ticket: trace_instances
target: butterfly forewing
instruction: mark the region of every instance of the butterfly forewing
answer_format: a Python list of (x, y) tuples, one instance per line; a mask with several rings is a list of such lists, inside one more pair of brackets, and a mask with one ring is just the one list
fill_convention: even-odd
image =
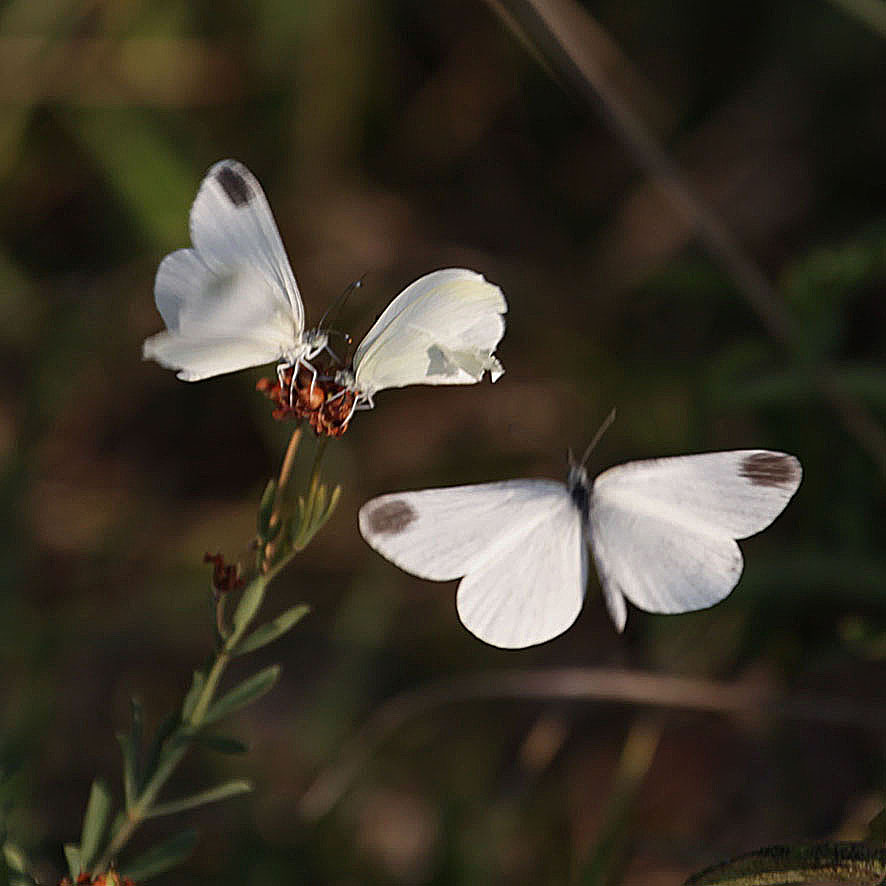
[(622, 594), (643, 610), (666, 613), (683, 612), (710, 606), (727, 596), (737, 582), (742, 570), (742, 556), (735, 541), (765, 529), (781, 512), (798, 487), (802, 475), (799, 463), (793, 456), (760, 450), (743, 450), (628, 463), (602, 473), (594, 483), (590, 512), (590, 542), (599, 576), (617, 627), (623, 628), (624, 609), (615, 599)]
[(552, 504), (567, 496), (563, 485), (554, 481), (529, 479), (397, 493), (380, 496), (364, 504), (359, 513), (359, 526), (364, 539), (382, 555), (405, 570), (420, 577), (439, 581), (460, 578), (487, 561), (494, 551), (516, 533), (527, 533), (546, 518)]
[(234, 160), (223, 160), (212, 166), (201, 184), (190, 213), (190, 227), (193, 246), (213, 272), (246, 266), (252, 267), (265, 277), (272, 290), (289, 308), (297, 338), (304, 331), (304, 309), (294, 276), (267, 200), (258, 181), (244, 165)]
[(494, 645), (515, 648), (542, 642), (562, 632), (573, 622), (581, 607), (587, 572), (587, 557), (583, 544), (581, 516), (562, 483), (531, 479), (392, 494), (373, 499), (361, 508), (359, 520), (362, 535), (378, 552), (408, 572), (431, 580), (449, 580), (465, 576), (458, 590), (457, 605), (462, 622), (480, 638)]

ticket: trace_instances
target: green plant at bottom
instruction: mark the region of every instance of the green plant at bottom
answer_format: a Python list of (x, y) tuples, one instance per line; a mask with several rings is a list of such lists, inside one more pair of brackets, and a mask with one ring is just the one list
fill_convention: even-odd
[[(149, 742), (144, 740), (142, 706), (133, 698), (129, 730), (118, 735), (123, 757), (123, 803), (117, 812), (110, 787), (101, 778), (93, 781), (78, 843), (64, 846), (71, 883), (120, 884), (145, 881), (178, 865), (190, 854), (198, 837), (193, 829), (177, 833), (136, 858), (119, 860), (131, 837), (147, 821), (235, 797), (253, 790), (247, 779), (232, 779), (189, 795), (160, 801), (161, 792), (189, 751), (197, 744), (226, 753), (241, 753), (247, 749), (240, 741), (212, 731), (220, 721), (262, 697), (279, 680), (280, 665), (267, 666), (219, 695), (221, 679), (232, 660), (258, 650), (284, 635), (308, 613), (308, 606), (299, 603), (261, 625), (256, 622), (270, 582), (329, 520), (339, 499), (340, 487), (328, 488), (321, 480), (320, 470), (326, 439), (318, 440), (314, 463), (305, 491), (300, 495), (295, 488), (294, 461), (303, 434), (300, 428), (293, 433), (278, 477), (268, 482), (258, 510), (257, 533), (253, 543), (254, 561), (242, 577), (240, 565), (226, 565), (221, 555), (207, 556), (207, 561), (214, 563), (213, 590), (216, 606), (216, 647), (207, 665), (195, 671), (180, 707), (163, 721)], [(0, 860), (0, 886), (26, 886), (33, 883), (25, 856), (13, 843), (5, 842)], [(229, 597), (240, 593), (230, 619), (225, 616)]]

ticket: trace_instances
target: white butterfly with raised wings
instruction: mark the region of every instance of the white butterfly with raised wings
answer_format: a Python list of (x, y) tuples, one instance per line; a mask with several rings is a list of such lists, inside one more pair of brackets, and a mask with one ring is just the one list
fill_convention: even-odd
[(355, 394), (355, 407), (373, 407), (373, 396), (380, 390), (416, 384), (442, 385), (476, 383), (488, 371), (494, 383), (505, 371), (493, 353), (505, 331), (506, 300), (500, 288), (489, 282), (479, 273), (464, 268), (450, 268), (432, 272), (416, 280), (394, 298), (357, 347), (350, 369), (338, 371), (335, 382)]
[(626, 600), (652, 613), (680, 613), (709, 607), (725, 598), (738, 582), (744, 563), (736, 541), (762, 531), (779, 515), (798, 488), (802, 473), (799, 461), (791, 455), (763, 450), (740, 450), (632, 462), (606, 470), (591, 483), (582, 464), (571, 466), (566, 484), (546, 479), (520, 479), (484, 484), (388, 494), (369, 500), (359, 511), (359, 527), (364, 538), (377, 551), (404, 570), (422, 578), (443, 581), (461, 578), (456, 599), (460, 620), (479, 639), (501, 648), (521, 648), (548, 641), (565, 631), (576, 619), (584, 601), (590, 548), (609, 613), (617, 629), (622, 632), (627, 618)]
[(256, 177), (242, 164), (228, 158), (213, 165), (204, 178), (190, 211), (190, 231), (193, 248), (178, 250), (166, 256), (158, 268), (154, 288), (156, 305), (168, 329), (145, 340), (142, 355), (176, 371), (179, 379), (193, 381), (275, 361), (287, 366), (305, 365), (327, 347), (327, 333), (317, 330), (305, 331), (304, 306), (268, 202)]

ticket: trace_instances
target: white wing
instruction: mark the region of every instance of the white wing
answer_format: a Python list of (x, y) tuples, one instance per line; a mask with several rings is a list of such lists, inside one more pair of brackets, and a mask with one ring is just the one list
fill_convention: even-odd
[(494, 382), (504, 371), (493, 353), (505, 330), (503, 315), (508, 308), (500, 288), (487, 282), (481, 274), (465, 269), (444, 269), (423, 276), (400, 293), (383, 312), (356, 350), (353, 363), (357, 390), (370, 396), (379, 389), (417, 384), (467, 384), (479, 381), (488, 369)]
[(401, 568), (420, 577), (441, 581), (464, 577), (457, 592), (457, 611), (464, 625), (482, 641), (504, 648), (521, 648), (550, 640), (568, 628), (577, 617), (583, 601), (587, 575), (587, 553), (583, 542), (581, 517), (563, 484), (546, 480), (514, 480), (505, 482), (390, 494), (375, 498), (360, 508), (359, 523), (362, 535), (372, 547)]
[(189, 382), (277, 360), (293, 348), (296, 332), (288, 306), (260, 272), (248, 265), (237, 269), (211, 270), (195, 250), (185, 249), (171, 253), (160, 263), (155, 282), (155, 301), (168, 330), (146, 339), (143, 348), (143, 355), (179, 372), (178, 377)]
[(193, 248), (170, 253), (160, 264), (155, 281), (155, 301), (168, 330), (145, 341), (142, 355), (179, 371), (178, 377), (189, 382), (281, 359), (294, 360), (298, 355), (304, 332), (304, 308), (269, 206), (258, 182), (245, 166), (231, 159), (214, 164), (204, 178), (191, 209), (190, 223)]
[(633, 462), (607, 470), (595, 479), (591, 498), (589, 540), (609, 610), (619, 631), (624, 627), (626, 613), (623, 596), (644, 610), (660, 613), (677, 613), (708, 607), (726, 597), (738, 581), (744, 564), (736, 541), (763, 530), (779, 515), (801, 483), (800, 463), (793, 456), (761, 450), (743, 450)]
[(190, 227), (193, 246), (210, 269), (218, 273), (225, 273), (232, 268), (251, 267), (265, 277), (270, 288), (288, 303), (298, 340), (304, 329), (304, 309), (293, 273), (267, 200), (258, 181), (243, 164), (231, 159), (214, 163), (203, 180), (190, 212)]

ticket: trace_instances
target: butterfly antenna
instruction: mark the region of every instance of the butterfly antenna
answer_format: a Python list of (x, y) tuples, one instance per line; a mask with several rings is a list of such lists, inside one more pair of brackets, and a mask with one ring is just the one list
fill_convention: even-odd
[(317, 329), (323, 329), (325, 321), (330, 314), (337, 315), (339, 311), (343, 308), (350, 294), (356, 289), (361, 288), (368, 272), (366, 272), (358, 279), (349, 284), (341, 294), (335, 300), (326, 311), (317, 325)]
[(614, 421), (616, 416), (616, 410), (614, 407), (602, 423), (585, 451), (580, 464), (585, 465), (591, 453), (599, 442), (602, 437)]

